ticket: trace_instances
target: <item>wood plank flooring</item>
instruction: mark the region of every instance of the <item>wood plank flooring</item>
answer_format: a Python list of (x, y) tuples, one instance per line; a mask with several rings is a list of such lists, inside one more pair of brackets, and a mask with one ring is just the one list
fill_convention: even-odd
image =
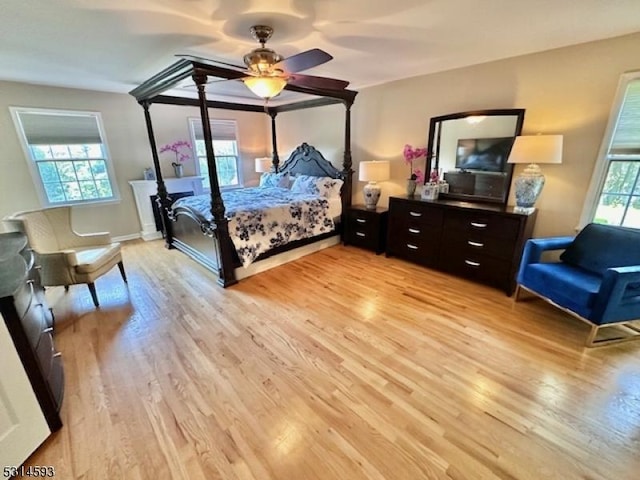
[(64, 358), (66, 389), (62, 415), (65, 426), (29, 458), (29, 465), (54, 465), (59, 479), (228, 479), (232, 480), (425, 479), (637, 479), (640, 475), (640, 341), (592, 350), (581, 348), (589, 327), (541, 301), (516, 303), (497, 290), (352, 247), (334, 247), (247, 279), (224, 291), (216, 285), (213, 276), (179, 252), (165, 250), (160, 242), (132, 242), (123, 248), (129, 282), (128, 289), (115, 269), (95, 283), (103, 306), (96, 312), (85, 286), (47, 290), (57, 317), (56, 343)]

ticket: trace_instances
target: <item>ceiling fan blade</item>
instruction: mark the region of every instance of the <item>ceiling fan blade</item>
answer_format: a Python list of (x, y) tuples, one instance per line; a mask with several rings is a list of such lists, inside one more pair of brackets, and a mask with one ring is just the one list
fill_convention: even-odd
[(211, 59), (203, 57), (196, 56), (188, 54), (177, 54), (176, 57), (182, 58), (188, 60), (193, 61), (204, 64), (216, 66), (224, 65), (225, 66), (230, 67), (239, 71), (246, 71), (246, 67), (233, 64), (218, 60)]
[(309, 50), (293, 55), (275, 64), (273, 68), (282, 70), (287, 73), (299, 72), (322, 64), (329, 61), (333, 58), (330, 54), (320, 49), (317, 48)]
[(324, 77), (315, 76), (299, 74), (291, 74), (288, 79), (288, 83), (299, 86), (321, 89), (336, 90), (344, 90), (349, 85), (348, 81)]

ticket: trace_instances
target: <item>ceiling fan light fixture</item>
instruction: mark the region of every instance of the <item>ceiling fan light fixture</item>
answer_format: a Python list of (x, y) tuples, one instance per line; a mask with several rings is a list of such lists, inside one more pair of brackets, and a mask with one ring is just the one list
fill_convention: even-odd
[(269, 99), (275, 97), (283, 90), (287, 83), (285, 78), (274, 76), (251, 76), (243, 79), (244, 84), (256, 95), (264, 99)]

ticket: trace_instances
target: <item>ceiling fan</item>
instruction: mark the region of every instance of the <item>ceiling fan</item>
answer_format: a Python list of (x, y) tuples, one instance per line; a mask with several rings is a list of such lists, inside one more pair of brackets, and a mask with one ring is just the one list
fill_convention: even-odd
[(298, 72), (309, 69), (327, 62), (334, 57), (319, 48), (312, 49), (284, 58), (273, 50), (264, 46), (273, 33), (273, 28), (265, 25), (255, 25), (250, 28), (251, 36), (262, 45), (243, 56), (245, 67), (211, 59), (207, 59), (190, 55), (177, 55), (181, 57), (206, 63), (210, 62), (226, 66), (244, 72), (247, 76), (241, 79), (244, 83), (253, 93), (262, 98), (267, 99), (273, 98), (281, 92), (287, 84), (318, 89), (333, 90), (344, 90), (350, 82), (330, 78), (299, 74)]

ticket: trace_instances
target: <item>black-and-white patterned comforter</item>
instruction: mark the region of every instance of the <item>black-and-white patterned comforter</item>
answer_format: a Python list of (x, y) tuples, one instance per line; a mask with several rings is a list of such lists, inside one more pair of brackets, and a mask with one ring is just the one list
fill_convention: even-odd
[[(261, 187), (223, 191), (222, 195), (226, 216), (229, 220), (229, 232), (240, 259), (244, 267), (249, 266), (261, 253), (296, 240), (307, 238), (331, 231), (335, 228), (333, 220), (329, 215), (329, 203), (326, 198), (312, 194), (292, 193), (289, 189), (274, 187)], [(213, 221), (210, 211), (211, 198), (209, 194), (181, 198), (173, 206), (187, 207), (198, 212), (209, 221)]]

